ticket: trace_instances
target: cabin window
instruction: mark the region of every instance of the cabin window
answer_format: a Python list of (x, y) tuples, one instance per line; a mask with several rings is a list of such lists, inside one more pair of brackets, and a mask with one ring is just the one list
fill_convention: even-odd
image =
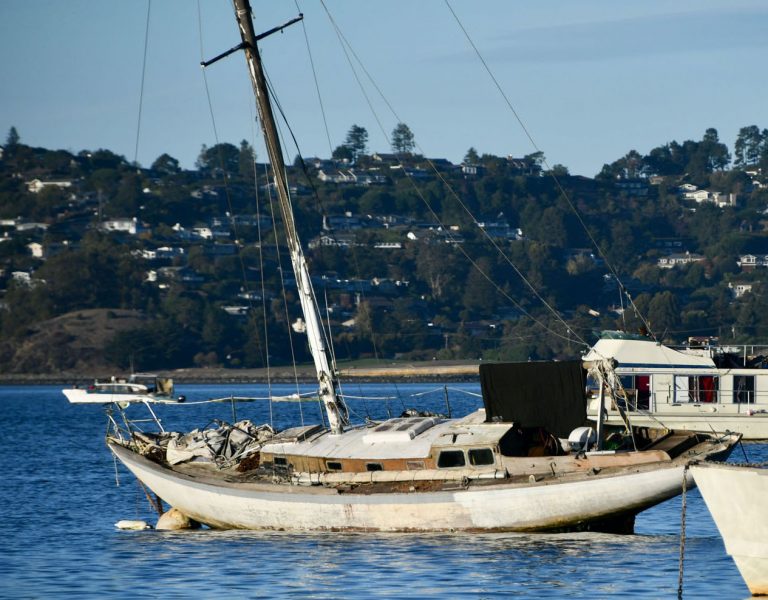
[(275, 457), (274, 456), (273, 461), (274, 466), (279, 467), (283, 467), (287, 466), (287, 458), (285, 457)]
[(424, 461), (406, 461), (406, 469), (409, 470), (420, 470), (425, 469), (425, 465)]
[(733, 380), (733, 395), (733, 403), (745, 403), (750, 404), (755, 403), (755, 376), (751, 375), (734, 375)]
[(620, 378), (621, 384), (627, 396), (626, 404), (619, 401), (619, 405), (630, 410), (648, 410), (650, 406), (650, 399), (651, 379), (650, 375), (625, 375)]
[(468, 450), (468, 457), (470, 465), (476, 466), (493, 465), (495, 461), (493, 453), (490, 448), (478, 448)]
[(328, 471), (341, 471), (342, 469), (342, 463), (337, 461), (326, 461), (326, 467)]
[(383, 466), (379, 463), (366, 463), (366, 470), (370, 472), (377, 471), (381, 471), (383, 470)]
[(462, 467), (466, 464), (464, 452), (460, 450), (446, 450), (441, 452), (440, 451), (437, 464), (438, 468), (445, 468)]

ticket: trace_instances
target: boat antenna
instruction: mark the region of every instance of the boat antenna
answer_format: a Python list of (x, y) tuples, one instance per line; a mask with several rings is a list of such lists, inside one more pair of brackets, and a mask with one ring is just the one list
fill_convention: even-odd
[(302, 250), (295, 224), (291, 203), (285, 163), (269, 96), (267, 83), (257, 45), (258, 41), (304, 19), (302, 14), (282, 25), (271, 29), (257, 36), (253, 30), (252, 11), (249, 0), (234, 0), (235, 13), (242, 40), (240, 44), (210, 60), (200, 63), (205, 67), (239, 50), (244, 50), (255, 97), (261, 127), (268, 155), (270, 160), (289, 252), (296, 279), (299, 298), (307, 328), (307, 336), (319, 383), (319, 395), (326, 410), (332, 434), (340, 434), (348, 423), (346, 406), (336, 392), (337, 381), (335, 372), (331, 367), (318, 304), (312, 287), (307, 263)]

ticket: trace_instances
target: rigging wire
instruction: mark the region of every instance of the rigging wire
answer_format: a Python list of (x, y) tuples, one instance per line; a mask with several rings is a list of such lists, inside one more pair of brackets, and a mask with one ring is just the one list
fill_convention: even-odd
[[(276, 229), (273, 229), (274, 233), (274, 242), (282, 293), (283, 305), (285, 314), (286, 324), (295, 384), (297, 393), (299, 393), (300, 386), (291, 325), (289, 311), (285, 282), (284, 273), (280, 251), (279, 240)], [(276, 220), (272, 190), (272, 186), (268, 184), (267, 187), (268, 203), (273, 224), (276, 224)], [(265, 164), (265, 173), (267, 182), (270, 182), (269, 171), (269, 167)], [(301, 424), (304, 425), (303, 410), (301, 413)], [(318, 402), (321, 407), (323, 405), (318, 396)], [(320, 410), (321, 420), (323, 417), (323, 410)]]
[[(212, 127), (216, 144), (219, 149), (218, 157), (223, 176), (223, 183), (228, 212), (231, 218), (231, 224), (236, 240), (239, 239), (237, 222), (234, 218), (233, 202), (228, 183), (229, 177), (221, 146), (210, 89), (205, 68), (202, 68), (202, 73)], [(265, 324), (264, 346), (257, 337), (257, 349), (263, 360), (266, 368), (268, 389), (272, 398), (271, 366), (269, 360), (269, 339), (266, 329), (267, 316), (264, 301), (264, 291), (263, 268), (261, 242), (261, 232), (258, 208), (259, 201), (258, 192), (258, 177), (254, 160), (254, 184), (256, 191), (257, 223), (260, 246), (259, 244), (260, 271), (262, 279), (262, 307)], [(238, 262), (250, 312), (254, 310), (253, 299), (249, 293), (250, 289), (245, 261), (239, 244), (236, 243)], [(204, 59), (203, 34), (201, 8), (200, 0), (197, 1), (198, 30), (201, 63)], [(274, 426), (272, 401), (270, 400), (269, 408), (270, 426)], [(253, 137), (253, 125), (255, 119), (251, 118), (251, 129)]]
[(136, 134), (134, 153), (134, 163), (137, 163), (142, 116), (143, 100), (145, 80), (147, 60), (149, 40), (150, 14), (151, 8), (151, 0), (147, 0), (147, 10), (145, 32), (142, 69), (138, 111)]
[[(269, 338), (266, 303), (266, 290), (264, 274), (263, 239), (261, 224), (260, 199), (258, 187), (258, 174), (256, 161), (254, 159), (253, 164), (254, 186), (256, 209), (257, 230), (259, 266), (261, 289), (261, 303), (264, 326), (263, 329), (265, 350), (265, 362), (267, 377), (267, 383), (270, 400), (269, 412), (270, 414), (270, 425), (274, 427), (273, 419), (272, 396), (272, 390), (271, 367), (269, 347)], [(255, 138), (253, 130), (251, 135)], [(252, 118), (252, 123), (255, 122)]]
[[(369, 81), (397, 121), (402, 122), (397, 113), (350, 44), (331, 15), (324, 1), (320, 1), (335, 31), (362, 93), (385, 139), (390, 142), (389, 137), (362, 83), (350, 57), (350, 52)], [(435, 166), (433, 162), (426, 159), (451, 196), (455, 199), (494, 248), (527, 286), (534, 295), (567, 330), (571, 329), (557, 310), (552, 307), (535, 288), (503, 250), (484, 228), (480, 228), (478, 220)], [(571, 340), (570, 336), (554, 330), (542, 321), (534, 316), (508, 294), (468, 253), (461, 245), (454, 243), (457, 248), (477, 271), (503, 296), (524, 315), (553, 335), (567, 341)], [(450, 239), (455, 239), (444, 224), (411, 176), (404, 170), (414, 191), (425, 205), (432, 216), (447, 234)], [(579, 342), (585, 347), (589, 347), (588, 343), (576, 333)], [(416, 146), (423, 155), (424, 153), (417, 142)]]
[[(317, 74), (308, 36), (305, 20), (301, 19), (301, 24), (305, 40), (305, 42), (313, 76), (318, 101), (322, 117), (325, 131), (330, 153), (329, 156), (333, 154), (333, 146), (331, 140), (330, 131), (328, 126), (326, 114), (322, 97), (320, 90)], [(296, 8), (300, 15), (304, 13), (301, 9), (297, 0), (294, 0)]]
[[(265, 68), (264, 73), (267, 86), (269, 91), (270, 97), (281, 116), (287, 128), (294, 145), (297, 149), (299, 158), (301, 157), (300, 148), (297, 140), (284, 111)], [(324, 343), (326, 348), (330, 347), (330, 333), (326, 327), (322, 319), (319, 322), (321, 332), (324, 338)], [(314, 285), (310, 277), (308, 284), (311, 289), (313, 298), (315, 298), (315, 304), (319, 311), (316, 300), (316, 295), (314, 291)], [(280, 128), (278, 128), (278, 134), (281, 139), (281, 147), (286, 147), (284, 137)], [(290, 190), (287, 190), (289, 194), (290, 196)]]
[(561, 197), (565, 200), (599, 254), (603, 259), (608, 269), (619, 284), (620, 290), (627, 295), (628, 300), (633, 306), (638, 317), (651, 335), (656, 340), (649, 323), (639, 311), (620, 279), (618, 273), (586, 225), (580, 213), (563, 187), (559, 179), (553, 171), (531, 134), (496, 78), (466, 29), (450, 4), (449, 0), (443, 0), (464, 34), (467, 40), (521, 128), (534, 149), (544, 157), (543, 162), (556, 186)]
[[(265, 69), (265, 76), (271, 97), (287, 128), (297, 152), (297, 156), (303, 172), (313, 192), (313, 196), (320, 207), (322, 214), (328, 214), (324, 207), (319, 194), (310, 176), (299, 145), (289, 121), (281, 105)], [(319, 103), (322, 115), (330, 152), (334, 153), (332, 145), (316, 71), (305, 23), (302, 19), (302, 25)], [(326, 323), (320, 322), (326, 345), (330, 352), (334, 372), (337, 372), (337, 365), (330, 326), (330, 322)], [(380, 360), (375, 331), (371, 331), (371, 342), (376, 360)], [(352, 254), (358, 276), (360, 279), (360, 269), (357, 254), (353, 247)], [(360, 295), (364, 302), (365, 294), (361, 284)], [(294, 0), (297, 10), (302, 13), (298, 3)], [(337, 381), (340, 391), (342, 382)], [(310, 286), (314, 285), (310, 280)], [(283, 137), (282, 132), (279, 134)]]

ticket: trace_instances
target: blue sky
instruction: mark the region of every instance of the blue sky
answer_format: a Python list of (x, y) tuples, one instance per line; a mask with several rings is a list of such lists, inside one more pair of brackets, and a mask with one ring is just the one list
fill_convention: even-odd
[[(449, 1), (549, 164), (562, 163), (574, 173), (591, 176), (633, 148), (642, 153), (671, 140), (700, 139), (707, 127), (715, 127), (731, 149), (740, 126), (755, 124), (768, 129), (768, 83), (764, 65), (768, 47), (768, 3), (761, 0), (616, 2), (607, 0)], [(368, 129), (370, 151), (390, 151), (385, 137), (400, 118), (411, 127), (423, 152), (459, 162), (471, 145), (481, 153), (522, 156), (535, 150), (464, 37), (444, 0), (325, 0), (329, 12), (396, 113), (397, 118), (369, 85), (367, 90), (377, 116), (373, 114), (357, 84), (321, 2), (298, 1), (306, 21), (260, 43), (268, 73), (304, 156), (329, 156), (331, 147), (341, 143), (352, 123)], [(15, 125), (24, 144), (72, 150), (107, 148), (134, 160), (147, 8), (146, 0), (107, 2), (100, 0), (2, 0), (0, 10), (0, 136)], [(137, 158), (145, 167), (165, 151), (191, 168), (202, 146), (217, 143), (199, 62), (202, 53), (209, 58), (239, 42), (229, 0), (153, 0), (150, 13), (148, 56)], [(242, 57), (236, 54), (206, 70), (218, 141), (236, 143), (247, 138), (265, 158), (257, 137), (251, 93)], [(298, 13), (296, 1), (252, 0), (258, 32), (286, 21)], [(326, 133), (319, 107), (304, 35), (306, 29), (329, 127)], [(291, 161), (297, 148), (286, 142), (286, 154)]]

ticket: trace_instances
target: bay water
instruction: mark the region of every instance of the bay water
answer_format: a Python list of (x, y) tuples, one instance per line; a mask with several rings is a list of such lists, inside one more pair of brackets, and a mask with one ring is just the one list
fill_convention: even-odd
[[(254, 598), (258, 597), (359, 598), (487, 598), (509, 596), (524, 598), (677, 598), (680, 561), (681, 497), (675, 498), (638, 515), (635, 535), (579, 534), (365, 534), (218, 531), (208, 530), (173, 532), (116, 530), (114, 523), (123, 519), (141, 519), (153, 524), (157, 518), (133, 476), (113, 460), (104, 443), (107, 421), (101, 405), (69, 405), (58, 386), (0, 386), (0, 474), (0, 523), (3, 529), (0, 556), (0, 598)], [(187, 398), (186, 404), (156, 408), (167, 430), (186, 431), (220, 420), (231, 422), (248, 417), (255, 423), (270, 422), (280, 428), (320, 420), (319, 406), (309, 403), (198, 403), (211, 397), (284, 395), (297, 391), (296, 385), (186, 385), (175, 390)], [(697, 490), (687, 492), (683, 589), (684, 598), (747, 598), (749, 594)], [(476, 384), (402, 384), (398, 385), (360, 384), (344, 389), (354, 419), (396, 417), (407, 407), (462, 416), (481, 405)], [(759, 462), (768, 460), (768, 444), (745, 444), (733, 453), (730, 462)]]

